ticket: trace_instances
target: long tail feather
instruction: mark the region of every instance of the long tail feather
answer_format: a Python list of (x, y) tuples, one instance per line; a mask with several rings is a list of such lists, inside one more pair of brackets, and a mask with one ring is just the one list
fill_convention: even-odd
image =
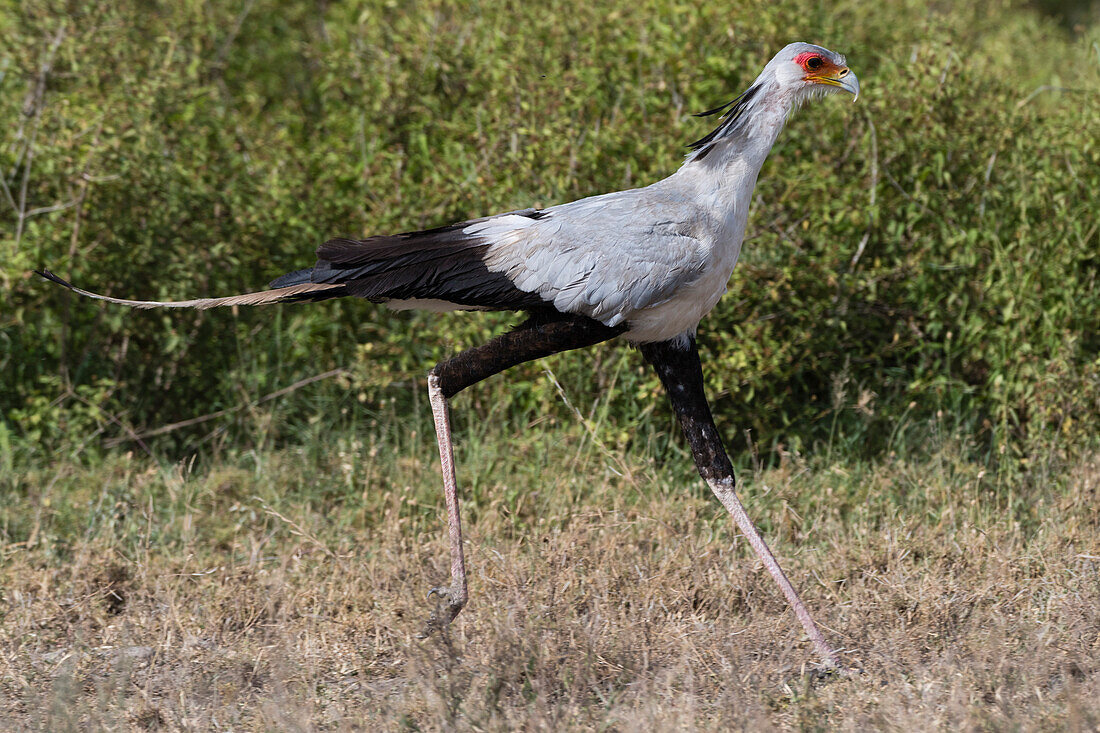
[(183, 308), (206, 309), (223, 306), (253, 306), (273, 303), (320, 300), (347, 295), (346, 285), (340, 284), (308, 283), (237, 295), (217, 298), (204, 298), (180, 301), (145, 301), (116, 298), (102, 295), (81, 289), (62, 279), (48, 270), (34, 271), (45, 278), (83, 296), (112, 303), (129, 306), (140, 309), (162, 308)]

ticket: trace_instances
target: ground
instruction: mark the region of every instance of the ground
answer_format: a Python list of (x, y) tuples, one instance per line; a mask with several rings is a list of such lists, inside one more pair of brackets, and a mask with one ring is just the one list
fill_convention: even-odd
[[(885, 459), (869, 464), (818, 466), (796, 458), (746, 477), (742, 492), (794, 582), (854, 674), (821, 675), (810, 645), (769, 577), (714, 499), (640, 460), (550, 441), (545, 447), (544, 487), (483, 486), (480, 501), (466, 502), (471, 602), (446, 634), (418, 639), (431, 608), (425, 591), (448, 578), (441, 498), (430, 498), (433, 465), (400, 455), (350, 479), (363, 496), (319, 503), (292, 491), (280, 503), (278, 481), (293, 483), (306, 462), (287, 449), (199, 471), (119, 454), (94, 467), (58, 464), (29, 540), (4, 547), (0, 711), (9, 726), (25, 729), (201, 730), (834, 729), (1095, 730), (1100, 721), (1100, 457), (1076, 459), (1040, 476), (1018, 477), (1019, 493), (994, 488), (998, 480), (946, 450), (916, 461)], [(83, 532), (49, 533), (46, 518), (84, 500)], [(349, 456), (339, 451), (317, 482), (336, 481)]]

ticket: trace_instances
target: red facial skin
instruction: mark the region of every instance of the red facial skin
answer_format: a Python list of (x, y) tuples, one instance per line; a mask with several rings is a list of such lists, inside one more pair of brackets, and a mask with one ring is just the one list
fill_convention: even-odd
[[(807, 77), (836, 76), (842, 69), (828, 59), (828, 58), (817, 52), (804, 52), (794, 57), (794, 62), (803, 68), (807, 73)], [(817, 58), (822, 61), (821, 65), (815, 68), (811, 68), (808, 64), (812, 58)]]

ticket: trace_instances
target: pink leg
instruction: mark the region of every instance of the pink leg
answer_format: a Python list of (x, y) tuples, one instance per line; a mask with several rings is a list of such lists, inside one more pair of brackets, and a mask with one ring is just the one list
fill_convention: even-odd
[(641, 345), (642, 354), (653, 365), (665, 387), (691, 448), (699, 473), (733, 518), (778, 585), (826, 665), (835, 668), (840, 666), (835, 652), (827, 643), (808, 611), (746, 513), (735, 491), (736, 483), (734, 469), (723, 446), (706, 399), (700, 362), (694, 338), (689, 336), (682, 339)]
[(749, 518), (735, 491), (734, 478), (707, 479), (709, 487), (730, 514), (784, 594), (796, 616), (827, 666), (834, 668), (841, 668), (835, 652), (826, 641), (797, 593), (783, 572), (777, 561)]
[(459, 507), (458, 502), (448, 404), (439, 383), (439, 377), (431, 373), (428, 378), (428, 390), (440, 455), (449, 531), (452, 582), (450, 588), (438, 587), (431, 590), (428, 596), (437, 595), (443, 602), (429, 620), (428, 630), (449, 624), (458, 614), (467, 602), (468, 596)]
[(455, 618), (467, 602), (468, 595), (450, 425), (448, 415), (448, 399), (464, 389), (512, 366), (559, 352), (587, 346), (607, 340), (619, 334), (623, 328), (610, 328), (596, 321), (584, 317), (542, 313), (509, 332), (495, 338), (487, 344), (463, 352), (435, 366), (428, 375), (428, 389), (440, 454), (448, 519), (451, 559), (452, 586), (433, 589), (428, 596), (438, 595), (442, 602), (430, 619), (425, 634), (445, 626)]

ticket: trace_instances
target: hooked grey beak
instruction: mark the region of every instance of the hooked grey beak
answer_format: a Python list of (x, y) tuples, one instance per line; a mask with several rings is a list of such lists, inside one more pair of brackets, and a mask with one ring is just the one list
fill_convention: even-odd
[(860, 86), (858, 78), (855, 73), (848, 70), (838, 81), (840, 87), (854, 95), (853, 102), (858, 98), (860, 91)]

